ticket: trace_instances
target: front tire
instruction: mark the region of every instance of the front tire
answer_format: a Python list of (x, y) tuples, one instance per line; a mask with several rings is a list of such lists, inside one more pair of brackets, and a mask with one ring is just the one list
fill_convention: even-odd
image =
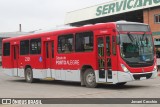
[(25, 78), (26, 82), (31, 83), (32, 83), (36, 80), (33, 78), (33, 72), (31, 68), (26, 68), (25, 71)]
[(84, 74), (84, 82), (86, 86), (87, 87), (89, 88), (93, 88), (97, 87), (96, 79), (95, 74), (93, 70), (94, 69), (87, 69)]

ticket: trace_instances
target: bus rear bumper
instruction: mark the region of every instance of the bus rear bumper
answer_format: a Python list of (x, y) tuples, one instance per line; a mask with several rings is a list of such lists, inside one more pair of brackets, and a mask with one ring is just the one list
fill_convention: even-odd
[(2, 71), (3, 73), (9, 76), (16, 77), (24, 77), (24, 69), (19, 69), (19, 70), (16, 68), (9, 69), (3, 68)]

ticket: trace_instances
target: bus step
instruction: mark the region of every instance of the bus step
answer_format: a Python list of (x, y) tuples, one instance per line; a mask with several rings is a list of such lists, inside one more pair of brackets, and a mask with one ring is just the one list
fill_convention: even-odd
[(54, 78), (48, 77), (43, 79), (44, 80), (50, 80), (48, 81), (56, 80)]

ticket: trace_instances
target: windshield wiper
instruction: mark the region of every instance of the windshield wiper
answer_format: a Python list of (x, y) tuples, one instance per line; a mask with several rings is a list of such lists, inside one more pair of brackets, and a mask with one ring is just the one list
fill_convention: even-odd
[(131, 41), (132, 43), (134, 40), (134, 39), (133, 35), (129, 32), (127, 34), (129, 38)]
[(142, 37), (143, 40), (146, 33), (145, 31)]
[[(143, 33), (142, 38), (140, 38), (141, 45), (140, 45), (141, 48), (139, 49), (141, 50), (142, 47), (142, 50), (144, 54), (144, 50), (145, 44), (143, 42), (146, 32), (144, 32), (144, 35)], [(146, 44), (147, 44), (147, 43), (146, 42)]]

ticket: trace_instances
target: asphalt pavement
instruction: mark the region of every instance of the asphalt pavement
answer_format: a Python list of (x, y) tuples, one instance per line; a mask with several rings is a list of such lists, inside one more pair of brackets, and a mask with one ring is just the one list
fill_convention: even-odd
[[(4, 74), (5, 73), (0, 72), (0, 98), (160, 98), (160, 77), (155, 78), (157, 79), (152, 79), (140, 81), (128, 82), (125, 86), (121, 87), (116, 87), (113, 85), (101, 85), (100, 84), (98, 88), (90, 88), (82, 87), (81, 88), (80, 83), (71, 82), (57, 81), (47, 81), (43, 80), (39, 81), (36, 83), (26, 83), (24, 79), (24, 78), (15, 77), (11, 77)], [(29, 106), (29, 105), (16, 105), (12, 105), (12, 107), (22, 107)], [(5, 107), (11, 107), (11, 105), (0, 105), (0, 106)], [(64, 105), (71, 107), (75, 105), (73, 105)], [(38, 105), (38, 107), (45, 106), (43, 105)], [(88, 105), (94, 107), (97, 105)], [(88, 107), (87, 105), (83, 105), (84, 107)], [(98, 105), (100, 106), (104, 106), (106, 107), (106, 105)], [(64, 106), (62, 105), (55, 105), (58, 106)], [(113, 105), (118, 107), (120, 107), (117, 105)], [(76, 105), (77, 106), (83, 106), (81, 105)], [(144, 107), (149, 106), (148, 104)], [(49, 106), (53, 106), (51, 105), (46, 105)], [(128, 106), (124, 105), (124, 107)], [(139, 106), (143, 106), (145, 105), (141, 105)], [(34, 105), (30, 105), (30, 106), (33, 106)], [(133, 105), (128, 105), (131, 106)], [(153, 105), (156, 106), (158, 105)]]

